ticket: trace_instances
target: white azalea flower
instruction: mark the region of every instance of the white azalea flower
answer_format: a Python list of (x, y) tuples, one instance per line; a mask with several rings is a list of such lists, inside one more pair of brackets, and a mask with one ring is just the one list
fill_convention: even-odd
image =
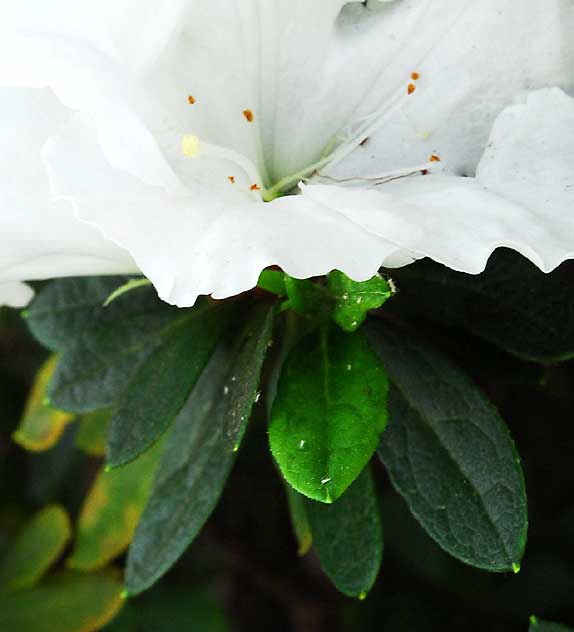
[(371, 277), (381, 265), (399, 266), (426, 255), (455, 269), (479, 273), (495, 247), (514, 247), (547, 272), (574, 254), (574, 4), (569, 0), (409, 0), (354, 2), (335, 0), (124, 0), (87, 2), (25, 0), (1, 6), (0, 72), (2, 119), (0, 123), (0, 293), (13, 305), (30, 298), (21, 281), (58, 276), (142, 271), (153, 283), (162, 299), (181, 306), (192, 305), (200, 293), (224, 298), (255, 286), (260, 270), (274, 263), (296, 278), (324, 274), (336, 267), (358, 281)]

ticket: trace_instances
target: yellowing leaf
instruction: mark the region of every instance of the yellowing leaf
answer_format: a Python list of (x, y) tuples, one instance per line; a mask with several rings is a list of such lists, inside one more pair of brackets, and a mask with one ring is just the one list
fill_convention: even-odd
[(136, 459), (124, 466), (107, 471), (101, 469), (86, 499), (79, 518), (75, 546), (72, 554), (67, 563), (69, 567), (80, 570), (91, 570), (101, 568), (126, 549), (132, 539), (134, 531), (148, 498), (151, 485), (162, 446), (161, 441)]
[(20, 424), (12, 438), (25, 449), (32, 451), (44, 451), (54, 446), (60, 438), (67, 424), (74, 419), (75, 415), (52, 408), (46, 399), (48, 386), (58, 360), (57, 355), (52, 355), (43, 365), (37, 375)]
[(105, 456), (106, 439), (111, 418), (111, 412), (108, 408), (90, 413), (83, 416), (79, 422), (76, 438), (76, 443), (77, 447), (90, 456), (101, 457)]
[(37, 581), (60, 555), (68, 542), (71, 534), (71, 529), (68, 516), (61, 507), (54, 505), (47, 507), (41, 511), (28, 523), (17, 537), (15, 542), (10, 546), (8, 552), (0, 562), (0, 586), (4, 589), (20, 589), (34, 585)]
[(36, 587), (5, 595), (0, 596), (0, 630), (23, 632), (95, 632), (102, 629), (119, 611), (125, 601), (121, 598), (122, 586), (116, 573), (106, 572), (88, 574), (69, 572), (61, 573)]

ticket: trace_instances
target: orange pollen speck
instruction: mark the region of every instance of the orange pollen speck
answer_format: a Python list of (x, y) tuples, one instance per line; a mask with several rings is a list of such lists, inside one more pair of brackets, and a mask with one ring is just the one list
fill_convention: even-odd
[(253, 123), (254, 117), (253, 112), (249, 109), (247, 109), (243, 111), (243, 114), (246, 120), (251, 123), (252, 121)]
[(191, 105), (195, 104), (196, 102), (195, 98), (191, 95), (189, 95), (187, 101), (188, 99), (188, 103)]
[(407, 91), (410, 96), (416, 90), (416, 86), (414, 84), (410, 83), (409, 85), (408, 83)]
[(413, 81), (417, 81), (420, 77), (420, 74), (417, 72), (412, 72), (411, 74), (411, 78)]
[(259, 191), (260, 189), (259, 185), (257, 184), (252, 184), (250, 188), (251, 191)]
[(441, 158), (438, 155), (434, 154), (430, 156), (429, 161), (432, 162), (441, 162)]
[(233, 184), (235, 184), (235, 180), (236, 181), (234, 176), (228, 176), (228, 180)]

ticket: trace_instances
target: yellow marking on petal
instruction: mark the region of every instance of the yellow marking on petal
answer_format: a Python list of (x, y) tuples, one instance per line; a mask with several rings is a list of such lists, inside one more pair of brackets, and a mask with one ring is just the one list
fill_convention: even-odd
[(201, 144), (200, 139), (196, 136), (191, 134), (183, 136), (181, 143), (181, 149), (183, 154), (188, 157), (197, 157), (201, 152)]

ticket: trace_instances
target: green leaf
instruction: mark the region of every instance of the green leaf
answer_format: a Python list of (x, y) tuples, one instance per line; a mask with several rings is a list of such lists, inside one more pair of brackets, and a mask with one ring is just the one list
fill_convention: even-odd
[(121, 613), (106, 630), (106, 632), (227, 632), (231, 631), (231, 626), (222, 608), (207, 595), (190, 587), (185, 584), (181, 586), (175, 583), (164, 587), (160, 585), (142, 599), (131, 599)]
[(285, 483), (288, 504), (292, 527), (298, 543), (298, 555), (302, 556), (308, 553), (312, 545), (312, 534), (310, 525), (305, 507), (306, 502), (306, 498), (297, 492), (289, 485)]
[(533, 264), (517, 253), (506, 249), (498, 249), (491, 257), (484, 273), (473, 275), (456, 272), (429, 260), (426, 260), (392, 271), (402, 290), (395, 306), (401, 306), (443, 325), (460, 326), (520, 357), (537, 361), (550, 362), (574, 357), (574, 262), (568, 260), (550, 274), (542, 272)]
[(78, 336), (65, 348), (50, 387), (50, 394), (53, 404), (62, 409), (82, 413), (111, 406), (127, 386), (133, 374), (164, 340), (171, 331), (184, 325), (208, 307), (203, 303), (192, 309), (178, 309), (161, 302), (148, 290), (140, 290), (132, 296), (123, 295), (102, 312), (101, 318), (88, 330)]
[(386, 365), (392, 384), (389, 400), (390, 423), (379, 446), (379, 454), (397, 490), (403, 495), (415, 517), (442, 548), (465, 563), (491, 571), (517, 571), (524, 551), (527, 529), (526, 497), (523, 476), (516, 450), (506, 427), (493, 406), (465, 375), (445, 358), (422, 342), (403, 333), (394, 332), (387, 324), (369, 322), (366, 326), (368, 336)]
[(60, 506), (52, 505), (43, 509), (29, 522), (11, 545), (7, 554), (0, 562), (0, 588), (12, 590), (26, 588), (34, 585), (38, 580), (57, 559), (61, 555), (71, 536), (71, 529), (69, 519), (65, 511)]
[(84, 571), (102, 568), (111, 560), (125, 550), (131, 541), (136, 527), (149, 496), (153, 479), (162, 450), (163, 445), (160, 441), (153, 448), (123, 467), (107, 471), (101, 469), (84, 502), (78, 521), (74, 550), (67, 563), (70, 568)]
[(44, 364), (36, 376), (21, 422), (13, 435), (13, 440), (26, 449), (37, 452), (48, 450), (56, 444), (62, 435), (67, 425), (75, 418), (73, 414), (55, 409), (50, 405), (47, 396), (47, 390), (58, 360), (57, 355), (52, 355)]
[(284, 277), (284, 285), (290, 308), (301, 314), (314, 314), (320, 311), (323, 307), (324, 297), (318, 286), (309, 279), (298, 279), (285, 274)]
[(271, 338), (273, 314), (273, 306), (259, 305), (249, 318), (242, 332), (233, 345), (223, 342), (215, 352), (168, 435), (165, 451), (160, 463), (150, 499), (139, 524), (128, 557), (126, 584), (129, 594), (136, 594), (148, 588), (172, 566), (196, 536), (212, 512), (223, 489), (245, 429), (256, 395), (263, 363)]
[(33, 588), (0, 596), (0, 629), (7, 631), (34, 632), (95, 632), (102, 629), (117, 613), (123, 604), (121, 593), (122, 586), (115, 573), (105, 572), (88, 574), (65, 572)]
[(346, 334), (333, 327), (312, 334), (305, 338), (292, 349), (285, 362), (279, 379), (277, 395), (272, 408), (269, 434), (271, 450), (286, 480), (299, 492), (315, 500), (329, 502), (336, 500), (359, 474), (374, 452), (387, 420), (386, 404), (388, 387), (386, 372), (381, 362), (360, 333)]
[[(73, 340), (100, 320), (104, 314), (103, 302), (119, 286), (126, 282), (127, 277), (81, 277), (58, 279), (50, 282), (37, 294), (30, 306), (24, 313), (27, 319), (30, 330), (40, 343), (52, 350), (59, 350), (67, 346)], [(116, 312), (112, 310), (105, 313), (107, 317), (113, 318)]]
[(257, 287), (264, 290), (281, 297), (286, 296), (285, 279), (286, 275), (282, 270), (274, 269), (266, 269), (261, 272), (258, 280)]
[(213, 306), (209, 305), (204, 309), (198, 309), (184, 326), (174, 329), (166, 335), (164, 343), (149, 356), (135, 373), (119, 399), (113, 411), (107, 446), (107, 462), (113, 467), (125, 464), (146, 450), (166, 429), (179, 413), (229, 322), (229, 311), (226, 305)]
[(572, 628), (567, 627), (561, 624), (540, 620), (536, 616), (531, 616), (530, 623), (529, 632), (573, 632)]
[(369, 310), (379, 308), (392, 294), (391, 288), (385, 279), (378, 275), (365, 282), (355, 282), (340, 271), (336, 270), (329, 274), (328, 281), (329, 290), (335, 301), (335, 306), (333, 314), (334, 321), (345, 331), (350, 332), (357, 330), (364, 321)]
[(312, 533), (313, 543), (323, 570), (331, 580), (337, 589), (347, 596), (364, 598), (374, 584), (381, 565), (383, 549), (383, 534), (379, 506), (370, 468), (366, 467), (353, 483), (335, 503), (328, 505), (307, 500), (305, 505)]
[(95, 457), (103, 457), (105, 454), (107, 436), (111, 419), (111, 409), (103, 409), (85, 415), (79, 420), (77, 431), (75, 437), (76, 446), (88, 455)]

